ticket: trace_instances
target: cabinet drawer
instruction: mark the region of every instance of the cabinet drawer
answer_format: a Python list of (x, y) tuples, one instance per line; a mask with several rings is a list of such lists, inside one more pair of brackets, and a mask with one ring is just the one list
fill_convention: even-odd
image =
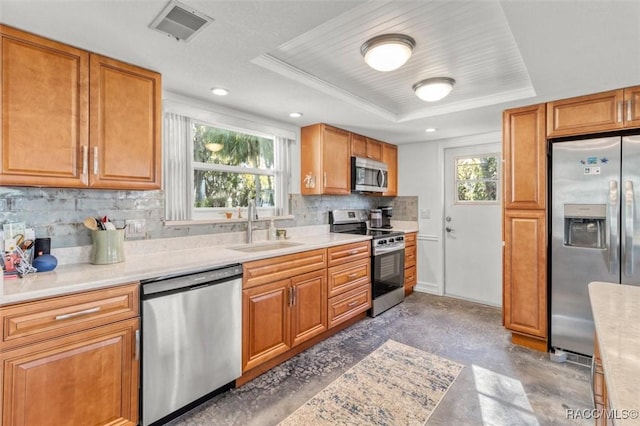
[(417, 236), (415, 232), (411, 232), (413, 233), (406, 233), (404, 237), (405, 246), (415, 246), (416, 244), (416, 240)]
[(408, 286), (413, 286), (417, 283), (417, 279), (416, 266), (412, 266), (412, 267), (405, 268), (404, 284), (406, 288)]
[(364, 284), (359, 287), (344, 293), (338, 296), (329, 299), (329, 310), (328, 314), (329, 324), (329, 329), (351, 318), (356, 315), (365, 311), (371, 307), (371, 284)]
[(328, 248), (328, 266), (330, 267), (361, 259), (366, 259), (370, 258), (371, 252), (371, 245), (370, 241), (362, 241), (364, 242), (352, 243)]
[(407, 246), (405, 249), (405, 268), (411, 267), (416, 265), (416, 246), (414, 245), (412, 246)]
[(121, 286), (43, 300), (3, 307), (1, 315), (3, 327), (3, 334), (0, 346), (2, 350), (75, 332), (84, 330), (101, 325), (139, 316), (139, 282)]
[(321, 269), (326, 268), (327, 264), (327, 253), (325, 249), (309, 251), (260, 260), (243, 264), (243, 288), (250, 288), (259, 285), (292, 277), (298, 275)]
[(370, 260), (368, 257), (367, 259), (351, 262), (328, 269), (328, 297), (333, 297), (366, 283), (370, 283), (371, 273)]

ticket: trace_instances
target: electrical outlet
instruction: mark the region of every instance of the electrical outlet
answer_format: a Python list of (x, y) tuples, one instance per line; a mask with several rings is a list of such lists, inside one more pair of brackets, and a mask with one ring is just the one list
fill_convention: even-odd
[(146, 236), (145, 221), (144, 219), (129, 219), (125, 221), (126, 227), (125, 234), (127, 238), (140, 238)]

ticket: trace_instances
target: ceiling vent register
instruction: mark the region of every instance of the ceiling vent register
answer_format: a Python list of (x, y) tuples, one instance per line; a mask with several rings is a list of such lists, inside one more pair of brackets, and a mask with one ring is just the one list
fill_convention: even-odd
[(167, 5), (149, 26), (150, 28), (161, 32), (173, 37), (179, 41), (188, 42), (213, 21), (214, 19), (178, 1), (172, 0)]

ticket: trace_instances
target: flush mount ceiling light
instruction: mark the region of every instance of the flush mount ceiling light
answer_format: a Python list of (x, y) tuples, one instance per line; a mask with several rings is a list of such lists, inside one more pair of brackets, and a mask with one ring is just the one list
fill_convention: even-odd
[(401, 34), (385, 34), (368, 39), (361, 47), (361, 52), (367, 64), (376, 70), (385, 72), (394, 70), (406, 63), (410, 56), (415, 45), (415, 40), (408, 36)]
[(218, 87), (216, 87), (211, 89), (211, 92), (216, 95), (221, 96), (225, 96), (229, 94), (229, 92), (227, 89)]
[(413, 85), (413, 90), (420, 99), (431, 102), (440, 100), (447, 96), (451, 91), (456, 80), (446, 77), (437, 77), (423, 80)]

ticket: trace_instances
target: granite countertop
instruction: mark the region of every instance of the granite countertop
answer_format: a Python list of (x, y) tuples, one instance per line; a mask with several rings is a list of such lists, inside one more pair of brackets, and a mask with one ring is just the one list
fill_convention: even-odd
[[(640, 410), (640, 286), (633, 286), (602, 282), (591, 282), (589, 286), (589, 292), (608, 394), (611, 409), (616, 409), (621, 416), (620, 410)], [(633, 419), (616, 418), (616, 424), (639, 424), (640, 420)]]
[[(172, 274), (188, 273), (233, 264), (356, 242), (370, 240), (369, 236), (345, 234), (322, 233), (313, 235), (305, 235), (289, 238), (287, 242), (299, 244), (279, 249), (247, 253), (232, 249), (242, 244), (201, 244), (192, 248), (167, 250), (167, 243), (177, 239), (147, 240), (147, 245), (165, 246), (160, 250), (137, 250), (133, 254), (129, 248), (125, 248), (125, 262), (107, 265), (94, 265), (89, 263), (61, 264), (53, 271), (30, 274), (21, 279), (4, 280), (0, 281), (0, 305), (4, 305), (123, 284), (129, 282)], [(255, 244), (270, 243), (277, 241), (263, 241)]]

